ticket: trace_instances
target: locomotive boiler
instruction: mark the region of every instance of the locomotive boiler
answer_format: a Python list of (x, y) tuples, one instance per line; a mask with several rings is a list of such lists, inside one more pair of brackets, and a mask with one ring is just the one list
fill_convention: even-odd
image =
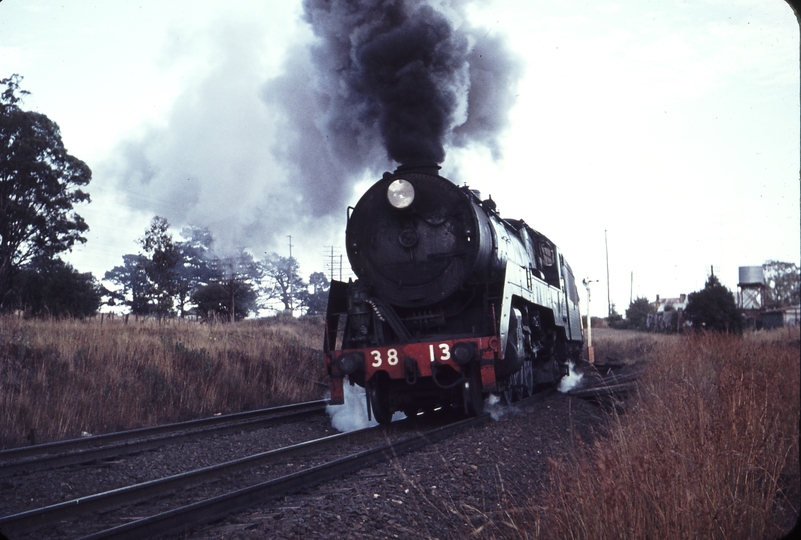
[(542, 385), (557, 383), (567, 372), (569, 359), (579, 360), (583, 339), (578, 296), (573, 272), (555, 244), (520, 220), (504, 219), (497, 213), (495, 203), (440, 176), (436, 165), (422, 166), (401, 166), (393, 173), (385, 173), (349, 211), (346, 233), (346, 250), (357, 280), (348, 282), (333, 281), (330, 288), (324, 344), (324, 362), (330, 381), (331, 403), (344, 403), (344, 381), (366, 388), (368, 412), (381, 424), (388, 424), (397, 410), (410, 416), (439, 407), (455, 406), (474, 416), (481, 413), (487, 393), (498, 393), (510, 402), (529, 395)]

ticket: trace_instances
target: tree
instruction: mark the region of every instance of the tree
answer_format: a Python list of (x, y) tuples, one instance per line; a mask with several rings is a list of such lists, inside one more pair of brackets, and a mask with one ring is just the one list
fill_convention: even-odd
[(90, 201), (89, 195), (77, 188), (90, 183), (91, 171), (85, 163), (69, 154), (64, 147), (58, 125), (42, 114), (23, 110), (18, 106), (22, 96), (30, 93), (19, 89), (20, 76), (16, 74), (0, 81), (0, 86), (6, 86), (0, 97), (0, 311), (8, 309), (7, 300), (15, 274), (27, 263), (38, 257), (51, 258), (57, 254), (71, 249), (75, 242), (86, 242), (83, 234), (89, 229), (84, 219), (74, 211), (73, 204)]
[(142, 254), (125, 254), (123, 258), (123, 265), (115, 267), (111, 270), (106, 272), (103, 279), (120, 287), (121, 291), (110, 291), (111, 303), (119, 302), (130, 307), (132, 315), (148, 315), (151, 311), (151, 307), (147, 293), (148, 289), (147, 275), (145, 271), (146, 259)]
[(324, 315), (327, 309), (328, 291), (330, 287), (330, 283), (324, 273), (320, 272), (313, 272), (309, 278), (309, 285), (311, 292), (307, 289), (303, 292), (301, 300), (302, 305), (306, 307), (308, 315)]
[(231, 276), (229, 279), (200, 286), (192, 293), (191, 300), (195, 303), (202, 318), (207, 320), (216, 315), (220, 320), (232, 322), (244, 319), (253, 311), (257, 310), (257, 294), (252, 285), (246, 281)]
[(629, 322), (629, 329), (646, 330), (647, 326), (648, 315), (655, 314), (657, 309), (644, 297), (639, 297), (631, 302), (629, 307), (626, 311), (626, 318)]
[(307, 284), (300, 278), (298, 261), (292, 257), (282, 257), (275, 253), (271, 253), (262, 263), (263, 271), (266, 282), (263, 287), (265, 300), (279, 300), (283, 305), (285, 311), (290, 311), (302, 305), (303, 294), (307, 289)]
[(214, 274), (212, 281), (200, 296), (193, 295), (193, 301), (197, 302), (198, 298), (202, 299), (213, 291), (216, 299), (224, 290), (227, 297), (218, 301), (227, 303), (224, 308), (205, 307), (198, 302), (198, 307), (201, 311), (211, 309), (221, 316), (226, 314), (231, 322), (246, 317), (250, 312), (258, 309), (257, 294), (258, 283), (262, 277), (261, 265), (255, 261), (250, 253), (240, 247), (237, 254), (221, 259), (215, 258), (212, 262), (212, 267)]
[(610, 307), (610, 312), (607, 318), (607, 323), (610, 328), (620, 329), (624, 329), (628, 328), (628, 321), (623, 318), (623, 316), (616, 311), (615, 303), (612, 303)]
[[(123, 255), (124, 264), (106, 272), (104, 279), (117, 285), (121, 289), (108, 294), (115, 300), (130, 306), (133, 314), (156, 314), (161, 317), (173, 314), (175, 306), (182, 317), (195, 304), (203, 318), (210, 311), (233, 320), (245, 317), (259, 307), (256, 301), (259, 281), (262, 277), (261, 267), (248, 252), (241, 247), (232, 255), (221, 258), (212, 253), (213, 237), (207, 228), (193, 226), (185, 228), (180, 232), (185, 241), (174, 241), (169, 232), (170, 223), (164, 217), (154, 216), (144, 237), (139, 240), (143, 253)], [(225, 293), (226, 300), (222, 299), (224, 289)], [(224, 309), (219, 306), (225, 302)]]
[(213, 238), (208, 228), (202, 227), (189, 226), (182, 229), (181, 236), (187, 240), (176, 244), (178, 250), (179, 260), (175, 270), (176, 288), (176, 296), (179, 314), (184, 317), (189, 302), (194, 292), (204, 285), (210, 283), (215, 276), (213, 269), (210, 263)]
[(735, 302), (734, 295), (724, 286), (720, 283), (716, 276), (711, 275), (706, 283), (704, 289), (689, 294), (687, 307), (685, 311), (685, 316), (691, 323), (693, 327), (729, 333), (742, 333), (743, 321)]
[(140, 243), (144, 251), (144, 268), (148, 284), (147, 295), (150, 299), (154, 309), (159, 318), (170, 315), (174, 304), (173, 297), (177, 290), (177, 267), (181, 259), (180, 250), (168, 232), (169, 224), (167, 219), (159, 216), (155, 216)]
[(767, 261), (763, 266), (763, 270), (765, 281), (768, 286), (766, 292), (765, 306), (769, 308), (797, 305), (801, 303), (801, 273), (798, 267), (795, 263), (782, 262), (778, 261)]
[(102, 288), (91, 273), (80, 273), (70, 265), (57, 258), (38, 257), (15, 275), (12, 297), (14, 307), (23, 311), (30, 316), (74, 317), (81, 318), (95, 314), (100, 307), (102, 294)]

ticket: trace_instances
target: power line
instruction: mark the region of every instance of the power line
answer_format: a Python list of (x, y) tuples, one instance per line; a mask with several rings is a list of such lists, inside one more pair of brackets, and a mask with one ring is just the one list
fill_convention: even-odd
[(346, 265), (345, 259), (340, 246), (324, 246), (325, 250), (323, 256), (324, 261), (323, 266), (331, 281), (337, 279), (341, 281), (355, 277), (351, 268)]

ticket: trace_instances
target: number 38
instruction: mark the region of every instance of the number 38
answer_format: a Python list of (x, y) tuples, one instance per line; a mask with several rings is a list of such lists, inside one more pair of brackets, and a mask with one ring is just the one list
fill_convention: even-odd
[[(397, 365), (399, 360), (398, 355), (398, 351), (395, 349), (389, 349), (387, 352), (387, 364), (391, 366)], [(383, 361), (380, 350), (374, 350), (370, 353), (373, 357), (372, 367), (377, 368), (381, 366)]]

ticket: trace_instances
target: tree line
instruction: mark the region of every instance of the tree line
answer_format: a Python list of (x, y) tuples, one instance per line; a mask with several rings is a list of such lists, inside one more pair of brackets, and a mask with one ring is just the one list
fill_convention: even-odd
[(87, 164), (66, 152), (58, 125), (41, 113), (21, 110), (20, 103), (29, 92), (20, 88), (21, 76), (15, 74), (0, 81), (0, 313), (22, 311), (31, 316), (82, 317), (95, 314), (103, 303), (126, 307), (134, 314), (163, 317), (196, 314), (204, 318), (215, 317), (225, 320), (238, 320), (276, 301), (285, 310), (319, 313), (325, 310), (328, 281), (320, 271), (310, 274), (308, 284), (302, 277), (296, 260), (273, 253), (258, 261), (242, 247), (233, 254), (220, 255), (213, 251), (213, 238), (206, 228), (189, 227), (181, 231), (182, 240), (173, 240), (166, 218), (155, 216), (139, 243), (139, 253), (123, 255), (122, 264), (105, 273), (104, 279), (115, 286), (109, 290), (90, 273), (81, 273), (58, 257), (78, 243), (85, 243), (88, 225), (75, 209), (75, 204), (91, 202), (90, 196), (82, 189), (90, 183), (92, 173)]
[[(0, 312), (22, 311), (31, 316), (81, 317), (95, 314), (103, 303), (126, 307), (132, 314), (165, 317), (193, 315), (236, 321), (265, 307), (278, 304), (284, 311), (324, 312), (329, 284), (323, 272), (313, 272), (305, 282), (295, 259), (272, 253), (258, 261), (244, 247), (225, 254), (215, 253), (212, 234), (204, 227), (187, 227), (180, 232), (182, 240), (174, 240), (166, 218), (155, 216), (139, 242), (139, 253), (122, 255), (122, 264), (105, 273), (104, 279), (116, 287), (108, 290), (90, 273), (81, 273), (57, 256), (84, 242), (88, 225), (73, 207), (91, 200), (83, 188), (89, 184), (92, 174), (87, 164), (66, 152), (58, 125), (42, 114), (21, 109), (20, 102), (30, 92), (20, 89), (21, 76), (16, 75), (0, 80)], [(739, 330), (742, 320), (731, 292), (712, 275), (702, 290), (689, 294), (685, 317), (695, 327), (730, 330)], [(769, 261), (763, 267), (766, 281), (765, 308), (801, 304), (799, 268), (795, 263)], [(655, 308), (646, 298), (636, 298), (627, 309), (625, 319), (613, 309), (608, 321), (614, 326), (643, 329)]]
[[(688, 294), (686, 308), (683, 314), (684, 319), (690, 327), (730, 333), (740, 333), (744, 328), (744, 320), (742, 312), (738, 307), (733, 293), (713, 274), (708, 279), (703, 289)], [(763, 301), (763, 307), (767, 309), (801, 305), (801, 271), (797, 264), (772, 260), (762, 265), (765, 282)], [(657, 313), (657, 306), (644, 297), (639, 297), (631, 302), (627, 310), (625, 319), (612, 308), (609, 320), (610, 326), (623, 329), (649, 330), (648, 319)], [(677, 330), (675, 321), (667, 328)]]
[(204, 319), (216, 318), (227, 321), (239, 320), (270, 306), (279, 306), (278, 310), (292, 312), (300, 310), (308, 314), (320, 314), (325, 312), (329, 282), (322, 272), (313, 272), (307, 281), (303, 280), (297, 259), (272, 253), (259, 260), (242, 247), (231, 254), (222, 255), (215, 253), (213, 236), (207, 228), (191, 226), (181, 230), (182, 241), (174, 239), (169, 231), (169, 223), (164, 217), (155, 216), (140, 241), (140, 253), (123, 255), (123, 264), (105, 273), (104, 280), (116, 286), (114, 290), (106, 290), (109, 305), (127, 306), (132, 314), (162, 317), (196, 315)]

